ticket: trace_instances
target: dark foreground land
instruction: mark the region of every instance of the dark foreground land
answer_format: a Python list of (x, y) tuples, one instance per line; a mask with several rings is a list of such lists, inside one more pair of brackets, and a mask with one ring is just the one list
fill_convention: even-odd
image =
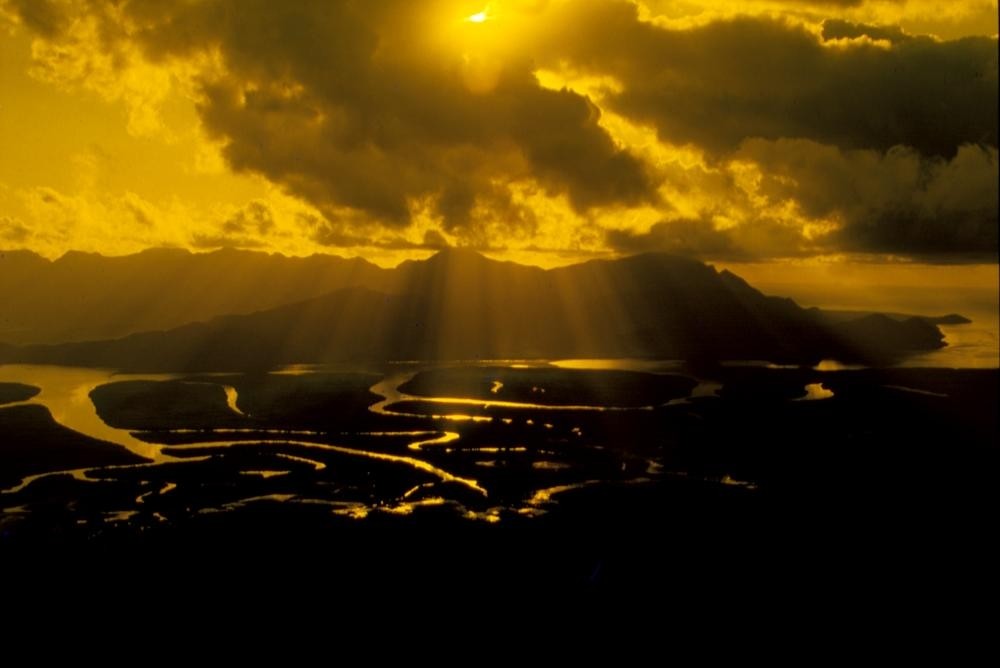
[[(40, 472), (39, 452), (59, 470), (91, 467), (83, 476), (52, 475), (0, 496), (0, 557), (13, 560), (42, 555), (101, 560), (124, 573), (153, 569), (157, 577), (213, 582), (239, 589), (248, 579), (290, 591), (445, 592), (474, 596), (487, 591), (564, 591), (636, 595), (684, 591), (731, 597), (762, 595), (778, 586), (807, 596), (853, 592), (892, 597), (996, 593), (996, 529), (1000, 501), (996, 371), (898, 369), (827, 372), (749, 367), (700, 369), (694, 375), (722, 386), (715, 395), (685, 399), (696, 382), (687, 376), (472, 367), (424, 371), (401, 388), (414, 397), (388, 405), (388, 415), (368, 409), (382, 398), (368, 391), (378, 377), (363, 374), (255, 375), (106, 384), (91, 395), (103, 420), (164, 448), (174, 461), (139, 467), (113, 467), (138, 459), (118, 446), (94, 442), (62, 428), (39, 406), (0, 408), (0, 471), (8, 489), (23, 474)], [(227, 408), (225, 392), (210, 382), (230, 384), (238, 391), (241, 415)], [(560, 410), (567, 403), (615, 410)], [(447, 397), (479, 398), (479, 402), (449, 403)], [(539, 406), (494, 405), (491, 399)]]

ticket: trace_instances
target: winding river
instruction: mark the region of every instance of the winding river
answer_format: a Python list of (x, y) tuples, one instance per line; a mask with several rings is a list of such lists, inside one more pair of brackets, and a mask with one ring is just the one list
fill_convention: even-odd
[(38, 387), (42, 391), (30, 400), (20, 403), (45, 406), (59, 424), (90, 437), (123, 446), (133, 453), (157, 463), (175, 460), (161, 453), (162, 446), (146, 443), (134, 437), (129, 431), (111, 427), (100, 418), (89, 394), (100, 385), (126, 380), (145, 380), (156, 381), (176, 379), (175, 375), (119, 375), (110, 370), (68, 367), (24, 365), (0, 366), (0, 382), (16, 382)]
[[(223, 452), (226, 448), (245, 444), (294, 446), (303, 451), (303, 457), (279, 452), (275, 456), (310, 464), (317, 471), (326, 467), (323, 462), (309, 458), (308, 451), (332, 452), (353, 457), (383, 461), (429, 474), (441, 482), (456, 484), (485, 499), (490, 491), (473, 476), (457, 474), (420, 457), (432, 448), (445, 448), (451, 453), (461, 438), (460, 432), (438, 428), (439, 422), (474, 423), (494, 421), (494, 417), (461, 413), (461, 406), (509, 408), (530, 411), (522, 420), (527, 428), (536, 425), (531, 416), (539, 412), (573, 411), (590, 412), (655, 410), (655, 406), (623, 407), (591, 405), (553, 405), (501, 400), (502, 384), (494, 382), (492, 389), (495, 399), (410, 395), (399, 390), (420, 371), (433, 366), (407, 365), (404, 370), (391, 370), (369, 389), (383, 398), (368, 409), (375, 414), (393, 418), (402, 417), (432, 421), (427, 430), (363, 432), (354, 436), (403, 437), (409, 440), (406, 447), (413, 454), (396, 454), (329, 443), (330, 434), (306, 430), (254, 428), (223, 428), (207, 430), (167, 430), (171, 433), (196, 434), (197, 441), (169, 447), (174, 454), (193, 448)], [(185, 379), (182, 374), (121, 374), (110, 370), (51, 366), (13, 365), (0, 367), (0, 382), (16, 382), (38, 387), (42, 392), (19, 405), (31, 404), (45, 406), (59, 424), (87, 436), (122, 446), (151, 463), (46, 472), (24, 478), (17, 486), (0, 492), (5, 495), (16, 493), (40, 478), (68, 474), (79, 480), (100, 480), (102, 470), (154, 467), (163, 464), (204, 462), (212, 456), (175, 456), (165, 452), (167, 446), (144, 442), (127, 430), (113, 427), (102, 421), (89, 394), (104, 384), (126, 381), (165, 381)], [(522, 501), (521, 514), (538, 508), (558, 493), (596, 482), (591, 480), (538, 488)], [(199, 374), (199, 379), (185, 382), (219, 385), (229, 411), (249, 418), (239, 406), (239, 392), (220, 375), (216, 384), (210, 375)], [(671, 400), (667, 405), (686, 403), (694, 398), (714, 396), (721, 385), (702, 381), (684, 398)], [(428, 499), (409, 501), (405, 495), (394, 506), (381, 504), (381, 509), (396, 512), (431, 503)], [(136, 503), (143, 507), (151, 496), (170, 494), (178, 485), (171, 483), (141, 494)], [(426, 413), (407, 412), (396, 404), (413, 401), (425, 406), (441, 405), (441, 415), (428, 408)], [(463, 510), (467, 516), (496, 521), (498, 508), (492, 508), (483, 513)], [(240, 473), (264, 478), (286, 475), (289, 471), (255, 470)], [(368, 512), (364, 503), (352, 503), (348, 511), (359, 518)], [(133, 516), (132, 511), (118, 511), (110, 517), (116, 521)], [(303, 374), (325, 371), (316, 369), (275, 372)], [(553, 471), (569, 467), (541, 461)], [(236, 435), (252, 434), (252, 439), (234, 440)], [(323, 499), (295, 499), (302, 503), (319, 502)], [(467, 452), (488, 451), (492, 448), (474, 448)], [(502, 418), (503, 424), (512, 424), (512, 418)], [(511, 448), (509, 452), (522, 452), (524, 448)]]
[[(83, 435), (122, 446), (137, 455), (151, 460), (151, 464), (139, 464), (145, 466), (174, 462), (192, 462), (196, 459), (170, 456), (163, 452), (164, 445), (148, 443), (137, 438), (128, 430), (112, 427), (101, 419), (90, 396), (91, 392), (98, 387), (109, 383), (127, 381), (166, 381), (184, 378), (177, 374), (121, 374), (105, 369), (31, 365), (0, 366), (0, 382), (18, 382), (39, 388), (41, 392), (30, 400), (6, 405), (40, 405), (46, 407), (59, 424)], [(302, 435), (317, 435), (316, 432), (288, 430), (246, 430), (218, 429), (208, 433), (221, 435), (242, 431), (279, 436), (296, 435), (299, 439), (281, 438), (254, 439), (255, 443), (279, 443), (398, 463), (432, 474), (443, 481), (459, 483), (485, 496), (486, 492), (476, 481), (454, 475), (436, 466), (418, 459), (300, 439)], [(383, 436), (406, 435), (416, 438), (408, 447), (417, 451), (426, 446), (448, 443), (459, 438), (456, 432), (413, 431), (409, 432), (379, 432)], [(9, 491), (18, 491), (38, 478), (69, 473), (79, 478), (91, 468), (67, 471), (55, 471), (27, 477)], [(238, 393), (235, 387), (220, 382), (229, 409), (240, 416), (245, 415), (238, 405)], [(230, 439), (211, 438), (180, 447), (226, 447), (241, 443)], [(395, 414), (384, 410), (385, 403), (407, 397), (393, 389), (385, 399), (371, 409), (387, 415)], [(371, 389), (387, 387), (384, 380)], [(413, 377), (411, 373), (405, 375), (401, 383)], [(197, 385), (207, 381), (191, 381)]]

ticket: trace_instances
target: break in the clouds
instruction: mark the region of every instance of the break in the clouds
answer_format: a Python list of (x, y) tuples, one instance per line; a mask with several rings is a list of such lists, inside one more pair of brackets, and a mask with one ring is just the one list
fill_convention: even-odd
[(389, 226), (408, 224), (416, 204), (427, 199), (447, 230), (469, 224), (477, 205), (502, 209), (509, 205), (504, 183), (533, 178), (552, 193), (565, 194), (577, 212), (604, 205), (656, 202), (656, 192), (641, 163), (599, 126), (600, 109), (577, 92), (544, 90), (534, 78), (529, 58), (509, 58), (476, 66), (464, 53), (429, 53), (430, 41), (412, 30), (427, 19), (411, 2), (315, 2), (281, 3), (234, 0), (200, 3), (133, 3), (126, 7), (133, 34), (151, 59), (190, 58), (215, 49), (224, 64), (224, 74), (203, 80), (200, 114), (209, 133), (225, 142), (224, 154), (233, 169), (254, 171), (282, 184), (333, 217), (345, 206)]
[[(622, 0), (380, 1), (148, 0), (0, 0), (4, 12), (34, 37), (32, 71), (46, 81), (115, 91), (130, 104), (128, 123), (137, 134), (157, 131), (156, 109), (183, 93), (193, 98), (203, 135), (220, 148), (228, 170), (261, 176), (304, 204), (288, 221), (277, 220), (266, 201), (251, 200), (186, 236), (190, 246), (266, 246), (278, 235), (299, 234), (318, 246), (411, 248), (460, 243), (485, 248), (539, 247), (590, 252), (660, 249), (707, 258), (748, 259), (854, 252), (953, 260), (995, 257), (997, 249), (997, 41), (994, 33), (943, 38), (871, 19), (906, 16), (907, 3), (863, 0), (707, 3), (687, 13), (675, 3), (635, 3)], [(152, 230), (164, 214), (132, 205), (135, 223)], [(26, 238), (24, 223), (3, 217), (4, 239)], [(951, 3), (948, 26), (962, 24), (961, 3)], [(967, 15), (981, 16), (984, 2), (969, 2)], [(140, 84), (159, 75), (164, 84), (151, 91)], [(140, 65), (148, 77), (123, 86)], [(484, 21), (465, 20), (480, 11)]]

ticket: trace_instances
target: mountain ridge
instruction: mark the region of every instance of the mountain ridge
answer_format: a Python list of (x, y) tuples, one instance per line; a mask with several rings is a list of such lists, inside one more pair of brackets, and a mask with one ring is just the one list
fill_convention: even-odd
[(170, 328), (231, 313), (247, 313), (301, 300), (355, 284), (380, 286), (386, 282), (387, 271), (361, 258), (318, 255), (301, 258), (250, 251), (227, 249), (206, 253), (194, 253), (180, 249), (148, 249), (138, 254), (110, 257), (89, 253), (71, 252), (51, 261), (29, 252), (0, 253), (0, 341), (10, 344), (55, 343), (120, 337), (136, 332)]
[(661, 253), (649, 253), (613, 260), (597, 260), (548, 270), (492, 260), (470, 251), (444, 251), (422, 261), (406, 261), (394, 269), (367, 273), (365, 264), (355, 264), (361, 275), (343, 271), (336, 276), (350, 285), (289, 303), (106, 339), (0, 348), (0, 362), (34, 362), (144, 370), (215, 370), (269, 368), (286, 364), (352, 361), (597, 357), (651, 357), (705, 361), (732, 359), (766, 359), (778, 362), (813, 363), (824, 357), (850, 361), (880, 362), (944, 345), (940, 330), (929, 322), (883, 318), (827, 322), (817, 309), (803, 309), (790, 299), (765, 295), (734, 274), (694, 260)]

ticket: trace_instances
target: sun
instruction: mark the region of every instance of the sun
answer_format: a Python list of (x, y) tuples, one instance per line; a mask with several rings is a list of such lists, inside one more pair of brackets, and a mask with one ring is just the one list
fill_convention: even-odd
[(477, 13), (471, 15), (466, 18), (466, 21), (479, 24), (483, 23), (489, 19), (489, 15), (487, 10), (484, 10)]

